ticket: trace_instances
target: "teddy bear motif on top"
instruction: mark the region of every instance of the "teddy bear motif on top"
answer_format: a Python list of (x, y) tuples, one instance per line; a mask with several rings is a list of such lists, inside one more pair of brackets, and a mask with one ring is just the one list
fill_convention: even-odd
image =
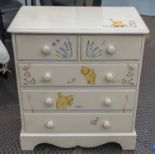
[(112, 21), (112, 27), (125, 27), (127, 25), (125, 24), (121, 21)]
[(95, 70), (87, 67), (82, 67), (80, 73), (81, 71), (81, 73), (84, 77), (87, 82), (87, 84), (95, 84), (96, 80), (96, 75)]
[(120, 28), (128, 27), (129, 28), (136, 28), (137, 26), (136, 22), (133, 20), (127, 20), (129, 21), (125, 20), (127, 21), (122, 20), (118, 19), (120, 20), (116, 19), (108, 19), (110, 20), (110, 24), (104, 24), (101, 26), (105, 27)]
[(73, 105), (73, 101), (74, 101), (73, 95), (65, 96), (64, 97), (63, 93), (59, 92), (57, 94), (58, 97), (56, 101), (56, 109), (58, 110), (62, 110), (66, 109), (71, 106)]

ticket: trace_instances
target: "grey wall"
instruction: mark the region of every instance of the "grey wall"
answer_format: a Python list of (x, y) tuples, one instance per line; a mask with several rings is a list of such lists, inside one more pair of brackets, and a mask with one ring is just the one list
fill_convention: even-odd
[[(83, 3), (84, 0), (77, 0), (76, 3), (77, 5), (81, 5), (79, 4)], [(92, 0), (86, 0), (86, 4), (89, 5), (93, 4), (92, 3)], [(23, 3), (24, 4), (25, 4), (25, 0), (17, 0)], [(28, 1), (28, 5), (32, 4), (31, 3), (31, 0), (26, 0)], [(38, 6), (39, 4), (40, 6), (39, 0), (36, 0)], [(102, 0), (102, 1), (103, 1), (104, 0)], [(80, 1), (81, 1), (81, 2), (80, 3)]]
[(155, 0), (102, 0), (102, 2), (103, 2), (105, 6), (132, 6), (136, 7), (136, 8), (139, 12), (140, 14), (144, 15), (155, 16)]
[[(138, 0), (140, 1), (136, 0), (102, 0), (102, 5), (107, 6), (135, 6), (139, 12), (139, 13), (144, 15), (155, 16), (155, 0)], [(25, 0), (18, 0), (21, 2), (24, 4), (25, 4)], [(39, 5), (39, 0), (35, 0), (37, 1), (37, 5)], [(30, 5), (30, 0), (28, 0), (28, 4)], [(90, 0), (86, 0), (88, 1)]]
[[(25, 4), (25, 0), (17, 0), (23, 3), (24, 4)], [(31, 3), (31, 0), (26, 0), (28, 1), (28, 5), (32, 4)], [(38, 6), (39, 4), (39, 0), (36, 0), (37, 4)]]

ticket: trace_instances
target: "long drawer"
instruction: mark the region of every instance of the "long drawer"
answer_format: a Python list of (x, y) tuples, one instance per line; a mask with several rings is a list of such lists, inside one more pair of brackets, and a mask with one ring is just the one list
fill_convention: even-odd
[(134, 35), (83, 35), (85, 36), (81, 36), (81, 59), (84, 60), (119, 60), (124, 59), (128, 60), (133, 59), (138, 59), (140, 58), (141, 42), (141, 36)]
[(82, 110), (119, 110), (123, 112), (127, 110), (132, 110), (133, 108), (135, 96), (135, 90), (22, 90), (21, 95), (22, 93), (23, 105), (24, 110), (34, 111), (41, 110), (50, 111), (54, 111), (58, 110), (61, 111), (65, 110), (66, 111), (77, 110), (81, 111)]
[(134, 63), (122, 64), (118, 64), (112, 63), (114, 64), (19, 64), (20, 84), (23, 86), (135, 86), (137, 82), (137, 80), (138, 64)]
[(132, 124), (132, 114), (130, 113), (124, 113), (126, 114), (120, 113), (57, 113), (53, 114), (49, 113), (24, 113), (25, 131), (25, 132), (34, 133), (94, 133), (115, 132), (131, 132)]
[(17, 52), (17, 56), (19, 60), (31, 59), (32, 60), (76, 60), (77, 58), (77, 36), (71, 35), (18, 35), (16, 36)]

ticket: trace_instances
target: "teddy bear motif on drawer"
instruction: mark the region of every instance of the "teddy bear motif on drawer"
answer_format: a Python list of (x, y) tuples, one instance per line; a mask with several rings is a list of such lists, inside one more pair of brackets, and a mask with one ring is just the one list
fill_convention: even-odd
[(73, 95), (65, 96), (64, 97), (63, 93), (59, 92), (58, 94), (57, 92), (58, 99), (57, 97), (56, 105), (56, 109), (59, 110), (67, 109), (69, 106), (72, 106), (74, 98), (73, 99)]
[(95, 84), (96, 80), (96, 75), (95, 70), (87, 67), (82, 67), (80, 73), (81, 71), (81, 73), (85, 78), (87, 82), (87, 84)]

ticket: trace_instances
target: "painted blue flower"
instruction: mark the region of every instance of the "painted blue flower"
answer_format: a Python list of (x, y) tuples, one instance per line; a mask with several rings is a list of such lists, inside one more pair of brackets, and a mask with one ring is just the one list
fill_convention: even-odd
[(68, 45), (65, 41), (64, 44), (66, 53), (70, 52), (69, 51)]
[(65, 49), (62, 47), (59, 48), (59, 49), (64, 52), (65, 52)]

